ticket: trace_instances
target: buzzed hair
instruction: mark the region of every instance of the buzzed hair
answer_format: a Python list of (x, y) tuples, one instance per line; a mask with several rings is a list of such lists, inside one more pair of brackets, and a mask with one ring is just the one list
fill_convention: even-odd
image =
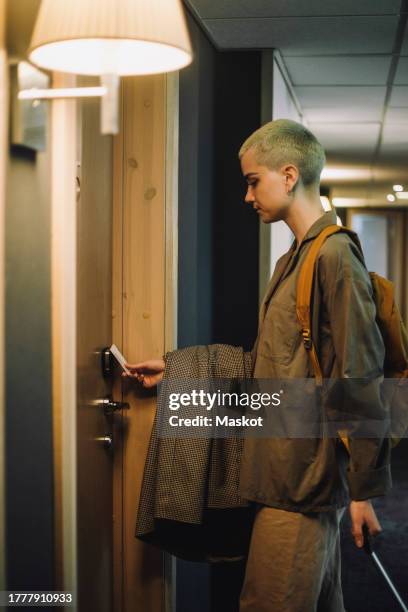
[(255, 152), (255, 156), (258, 164), (266, 166), (270, 169), (276, 170), (286, 164), (293, 164), (298, 168), (302, 182), (305, 186), (318, 185), (320, 181), (320, 176), (326, 160), (323, 147), (312, 133), (304, 125), (288, 119), (279, 119), (267, 123), (250, 135), (244, 142), (239, 151), (240, 160), (246, 151), (253, 147)]

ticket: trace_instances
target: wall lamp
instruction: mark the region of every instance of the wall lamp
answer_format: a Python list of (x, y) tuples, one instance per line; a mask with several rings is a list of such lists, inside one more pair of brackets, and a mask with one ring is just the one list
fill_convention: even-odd
[(48, 70), (101, 77), (101, 87), (40, 90), (26, 90), (19, 93), (19, 99), (44, 99), (92, 96), (102, 97), (102, 133), (118, 133), (118, 103), (119, 81), (121, 76), (157, 74), (179, 70), (192, 62), (191, 44), (181, 0), (69, 0), (42, 0), (34, 28), (28, 55), (30, 61), (37, 66)]

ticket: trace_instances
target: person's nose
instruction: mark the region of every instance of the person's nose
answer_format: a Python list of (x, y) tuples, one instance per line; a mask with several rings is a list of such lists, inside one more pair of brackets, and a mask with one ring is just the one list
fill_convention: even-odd
[(249, 204), (254, 202), (255, 199), (252, 192), (251, 186), (248, 186), (248, 187), (245, 198), (245, 202)]

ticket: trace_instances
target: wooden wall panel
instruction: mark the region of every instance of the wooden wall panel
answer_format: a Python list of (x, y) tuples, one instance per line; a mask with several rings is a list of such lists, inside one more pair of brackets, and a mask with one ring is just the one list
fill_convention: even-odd
[[(166, 75), (124, 78), (121, 135), (116, 139), (114, 170), (114, 219), (113, 338), (130, 362), (161, 356), (165, 350), (165, 254), (166, 250), (165, 229), (166, 175), (165, 163), (166, 141)], [(125, 612), (136, 610), (158, 612), (164, 609), (163, 553), (136, 541), (134, 534), (139, 495), (148, 444), (155, 411), (155, 398), (137, 388), (135, 383), (129, 383), (123, 391), (124, 399), (130, 403), (130, 410), (118, 417), (116, 433), (114, 498), (115, 570), (115, 610)], [(114, 393), (121, 393), (117, 387)]]

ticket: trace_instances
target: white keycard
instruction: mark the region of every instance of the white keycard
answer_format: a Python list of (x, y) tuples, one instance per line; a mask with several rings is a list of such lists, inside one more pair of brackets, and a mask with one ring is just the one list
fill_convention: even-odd
[(109, 348), (110, 351), (121, 366), (124, 371), (128, 374), (132, 373), (127, 369), (125, 365), (126, 361), (125, 357), (122, 354), (118, 348), (115, 344), (111, 344), (113, 345)]

